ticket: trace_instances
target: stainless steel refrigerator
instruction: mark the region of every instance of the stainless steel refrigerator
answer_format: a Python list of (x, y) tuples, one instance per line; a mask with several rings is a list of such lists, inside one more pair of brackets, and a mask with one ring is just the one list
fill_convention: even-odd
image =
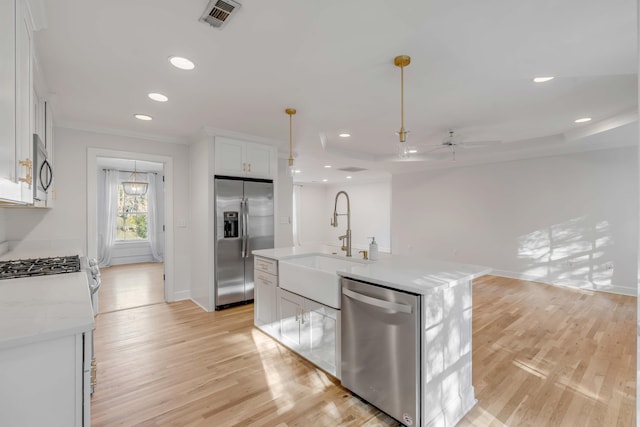
[(252, 302), (254, 295), (254, 279), (253, 275), (254, 261), (252, 250), (274, 248), (274, 214), (273, 183), (269, 180), (248, 179), (229, 177), (215, 177), (215, 249), (214, 253), (215, 263), (215, 302), (216, 310), (240, 303)]

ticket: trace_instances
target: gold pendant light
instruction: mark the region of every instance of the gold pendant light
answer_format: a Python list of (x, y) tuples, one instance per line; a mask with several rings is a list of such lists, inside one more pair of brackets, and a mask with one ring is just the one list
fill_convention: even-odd
[(138, 181), (137, 176), (137, 163), (134, 159), (134, 172), (129, 176), (127, 181), (122, 182), (123, 187), (123, 191), (128, 195), (140, 196), (146, 194), (148, 187), (148, 182)]
[(406, 141), (406, 137), (408, 133), (404, 126), (404, 67), (408, 66), (411, 60), (409, 56), (405, 55), (401, 55), (394, 58), (394, 65), (401, 68), (401, 127), (398, 133), (399, 137), (399, 155), (401, 158), (405, 158), (409, 155)]
[(285, 109), (285, 113), (289, 115), (290, 127), (290, 151), (288, 161), (289, 172), (292, 177), (295, 173), (293, 151), (292, 116), (296, 114), (296, 109), (292, 108)]

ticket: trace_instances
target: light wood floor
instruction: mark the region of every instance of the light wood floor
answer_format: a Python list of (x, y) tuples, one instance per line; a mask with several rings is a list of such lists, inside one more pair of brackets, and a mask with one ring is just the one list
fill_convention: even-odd
[[(156, 426), (382, 426), (398, 424), (367, 404), (354, 397), (334, 379), (284, 348), (253, 327), (253, 306), (249, 305), (207, 314), (189, 300), (170, 304), (162, 303), (98, 315), (96, 326), (96, 354), (98, 362), (98, 385), (92, 400), (92, 422), (94, 426), (133, 425)], [(474, 282), (473, 321), (473, 379), (478, 403), (458, 426), (635, 426), (636, 298), (571, 290), (517, 280), (485, 276)]]
[(100, 269), (102, 282), (99, 292), (99, 313), (104, 313), (164, 302), (164, 285), (163, 281), (164, 263), (140, 263), (135, 264), (117, 265)]

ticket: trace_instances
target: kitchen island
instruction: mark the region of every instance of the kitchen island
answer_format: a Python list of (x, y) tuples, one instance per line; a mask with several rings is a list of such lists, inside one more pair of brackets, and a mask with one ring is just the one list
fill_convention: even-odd
[[(471, 378), (471, 355), (472, 280), (491, 271), (488, 267), (382, 254), (378, 261), (359, 261), (336, 270), (336, 274), (342, 278), (389, 290), (400, 291), (415, 296), (418, 301), (415, 347), (417, 351), (416, 384), (418, 400), (415, 415), (410, 413), (390, 414), (406, 425), (435, 426), (453, 426), (476, 404)], [(278, 263), (314, 254), (346, 259), (329, 246), (311, 246), (254, 251), (256, 268), (255, 324), (259, 328), (339, 379), (345, 366), (343, 359), (346, 344), (341, 320), (347, 316), (337, 307), (328, 307), (303, 295), (298, 295), (278, 286)], [(387, 413), (393, 412), (386, 405), (387, 398), (380, 399), (380, 404), (360, 390), (352, 390)], [(402, 371), (406, 366), (391, 366), (392, 370)], [(261, 278), (266, 272), (267, 286)], [(259, 268), (268, 265), (268, 271)], [(358, 366), (361, 372), (367, 371)]]
[(85, 360), (85, 355), (90, 354), (91, 336), (94, 325), (94, 316), (85, 272), (0, 280), (0, 425), (13, 426), (23, 425), (72, 426), (90, 426), (90, 408), (89, 383), (91, 379), (90, 360)]

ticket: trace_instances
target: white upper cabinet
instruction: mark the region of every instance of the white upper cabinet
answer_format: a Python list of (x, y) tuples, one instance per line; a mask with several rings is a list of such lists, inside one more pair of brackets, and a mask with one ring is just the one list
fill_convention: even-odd
[(20, 196), (20, 187), (17, 183), (16, 174), (16, 128), (15, 75), (15, 17), (16, 9), (14, 0), (0, 2), (0, 59), (0, 106), (0, 199), (19, 200)]
[(276, 172), (275, 151), (273, 147), (269, 145), (250, 142), (217, 136), (215, 139), (215, 173), (220, 175), (274, 179)]
[(0, 201), (25, 204), (33, 204), (33, 179), (32, 134), (34, 126), (33, 107), (33, 47), (31, 21), (26, 0), (0, 1), (0, 54), (2, 58), (0, 65), (0, 85), (2, 95), (0, 102)]

